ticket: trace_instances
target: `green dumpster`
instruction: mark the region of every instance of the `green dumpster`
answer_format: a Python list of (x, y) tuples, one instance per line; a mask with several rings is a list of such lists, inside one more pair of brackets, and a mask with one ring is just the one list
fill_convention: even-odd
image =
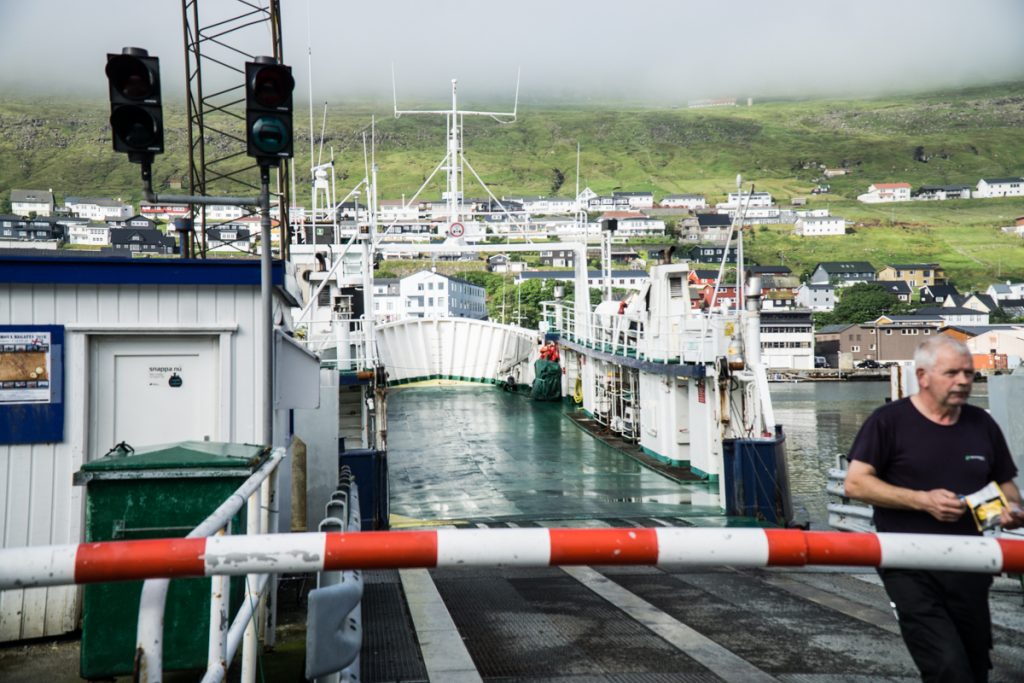
[[(215, 510), (267, 459), (270, 449), (256, 445), (191, 441), (138, 449), (116, 448), (102, 458), (86, 463), (75, 476), (75, 484), (86, 486), (85, 542), (184, 537)], [(135, 652), (137, 620), (142, 581), (86, 585), (84, 591), (80, 669), (82, 678), (101, 678), (132, 673)], [(207, 663), (210, 598), (210, 580), (206, 578), (172, 579), (168, 591), (164, 622), (163, 658), (165, 670), (206, 669)], [(233, 617), (243, 599), (244, 577), (231, 579), (230, 613)], [(230, 533), (245, 533), (245, 505), (231, 522)]]

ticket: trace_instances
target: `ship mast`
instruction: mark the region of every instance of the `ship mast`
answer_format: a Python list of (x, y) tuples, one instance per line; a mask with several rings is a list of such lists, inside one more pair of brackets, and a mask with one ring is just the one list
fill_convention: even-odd
[(463, 169), (467, 167), (494, 201), (498, 201), (468, 163), (463, 154), (462, 139), (463, 120), (465, 116), (487, 116), (500, 123), (511, 123), (516, 121), (518, 104), (519, 80), (517, 75), (515, 102), (512, 112), (472, 111), (459, 109), (457, 98), (457, 79), (451, 79), (451, 108), (446, 110), (399, 110), (397, 106), (397, 93), (392, 72), (393, 85), (394, 115), (396, 119), (408, 114), (430, 114), (446, 116), (447, 126), (447, 149), (445, 158), (435, 171), (444, 168), (447, 176), (446, 185), (446, 199), (448, 222), (445, 232), (448, 241), (464, 244), (465, 228), (462, 219), (466, 212), (463, 203), (464, 176)]

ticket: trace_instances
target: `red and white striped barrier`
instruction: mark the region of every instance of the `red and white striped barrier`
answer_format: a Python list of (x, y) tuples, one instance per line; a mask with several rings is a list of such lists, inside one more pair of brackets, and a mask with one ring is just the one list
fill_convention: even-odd
[(79, 584), (165, 577), (317, 572), (323, 570), (484, 566), (628, 565), (691, 566), (726, 565), (740, 567), (826, 565), (850, 565), (992, 573), (1024, 571), (1024, 540), (971, 536), (855, 533), (747, 528), (511, 529), (497, 529), (285, 534), (101, 542), (72, 545), (0, 549), (0, 589)]

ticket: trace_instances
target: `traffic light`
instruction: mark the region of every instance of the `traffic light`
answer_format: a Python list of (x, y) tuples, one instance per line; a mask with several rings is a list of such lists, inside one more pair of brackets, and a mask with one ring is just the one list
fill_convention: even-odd
[(260, 166), (277, 166), (280, 159), (293, 157), (292, 95), (294, 83), (290, 67), (279, 64), (271, 57), (257, 57), (254, 62), (246, 62), (246, 130), (247, 154), (257, 159)]
[(126, 47), (121, 54), (107, 54), (106, 72), (109, 83), (109, 96), (111, 108), (110, 120), (114, 151), (128, 153), (130, 161), (136, 163), (151, 163), (154, 155), (164, 153), (164, 135), (158, 58), (149, 56), (145, 49)]

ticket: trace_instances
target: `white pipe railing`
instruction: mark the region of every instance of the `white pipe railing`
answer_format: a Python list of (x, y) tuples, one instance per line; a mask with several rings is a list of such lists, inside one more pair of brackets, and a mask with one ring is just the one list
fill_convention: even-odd
[[(267, 526), (263, 526), (264, 515), (260, 513), (261, 501), (272, 501), (277, 488), (278, 466), (285, 456), (284, 448), (276, 448), (261, 466), (229, 497), (208, 517), (189, 533), (185, 538), (203, 538), (215, 535), (222, 535), (236, 513), (248, 502), (247, 533), (256, 534), (276, 531), (276, 514), (273, 528), (268, 520)], [(138, 680), (144, 683), (158, 683), (162, 681), (164, 612), (170, 579), (149, 579), (144, 582), (140, 599), (137, 633)], [(228, 578), (223, 576), (214, 576), (211, 582), (210, 632), (207, 676), (203, 680), (222, 680), (235, 651), (229, 646), (228, 629), (224, 628), (228, 618)], [(243, 651), (243, 655), (255, 659), (255, 648), (249, 653)], [(221, 671), (219, 677), (209, 678), (211, 671)], [(244, 614), (241, 609), (236, 621)], [(254, 502), (256, 510), (253, 515)]]

